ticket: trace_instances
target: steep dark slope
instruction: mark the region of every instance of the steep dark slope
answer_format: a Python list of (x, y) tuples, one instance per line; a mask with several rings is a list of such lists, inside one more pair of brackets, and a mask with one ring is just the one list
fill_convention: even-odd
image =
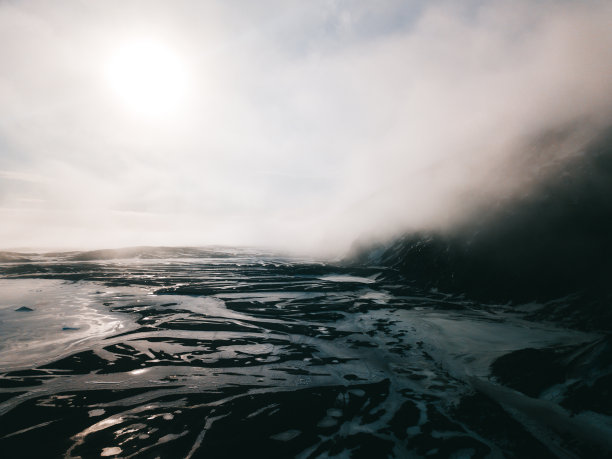
[(612, 279), (612, 130), (596, 139), (570, 159), (555, 167), (555, 172), (517, 196), (483, 206), (470, 220), (451, 232), (411, 233), (385, 244), (365, 246), (357, 244), (350, 261), (362, 264), (381, 264), (395, 267), (409, 280), (430, 288), (462, 293), (481, 300), (507, 301), (545, 300), (580, 291), (585, 302), (602, 304), (610, 297), (608, 285)]

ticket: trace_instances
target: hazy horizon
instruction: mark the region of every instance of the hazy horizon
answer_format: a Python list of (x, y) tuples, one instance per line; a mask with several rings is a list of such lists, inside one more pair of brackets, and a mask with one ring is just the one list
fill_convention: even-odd
[(343, 254), (356, 238), (388, 236), (402, 231), (450, 227), (466, 219), (482, 204), (534, 186), (533, 171), (551, 157), (530, 158), (531, 145), (551, 133), (562, 133), (555, 142), (554, 160), (572, 156), (612, 123), (612, 5), (602, 1), (491, 1), (383, 1), (245, 2), (223, 1), (46, 2), (34, 0), (0, 3), (0, 105), (0, 243), (1, 248), (90, 249), (137, 246), (258, 246), (326, 255)]
[(5, 457), (34, 458), (144, 457), (197, 458), (612, 457), (612, 68), (612, 3), (608, 0), (104, 0), (0, 0), (0, 450)]

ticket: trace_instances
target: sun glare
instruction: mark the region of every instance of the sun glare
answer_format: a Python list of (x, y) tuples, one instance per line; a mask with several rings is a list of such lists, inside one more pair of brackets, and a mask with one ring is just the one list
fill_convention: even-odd
[(139, 40), (125, 44), (117, 50), (110, 60), (107, 67), (107, 76), (111, 87), (122, 103), (131, 111), (141, 116), (149, 116), (158, 117), (172, 114), (181, 106), (185, 99), (187, 87), (187, 76), (183, 63), (177, 54), (170, 48), (164, 44), (149, 40)]

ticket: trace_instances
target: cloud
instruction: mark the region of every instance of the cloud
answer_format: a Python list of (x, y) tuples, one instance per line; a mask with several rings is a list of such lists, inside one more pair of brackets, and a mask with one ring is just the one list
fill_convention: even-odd
[[(43, 177), (35, 186), (20, 185), (0, 174), (0, 197), (2, 226), (0, 233), (5, 246), (113, 246), (135, 244), (251, 244), (340, 253), (356, 238), (368, 234), (386, 235), (409, 228), (452, 226), (484, 201), (511, 194), (525, 184), (526, 169), (539, 167), (528, 146), (544, 132), (574, 129), (554, 155), (570, 154), (609, 123), (612, 100), (612, 8), (604, 2), (501, 1), (489, 2), (382, 2), (350, 1), (280, 2), (270, 0), (254, 4), (241, 2), (121, 2), (89, 3), (24, 1), (0, 4), (0, 105), (0, 169), (19, 175)], [(121, 44), (133, 38), (152, 37), (172, 48), (190, 70), (189, 100), (175, 116), (155, 120), (139, 118), (125, 109), (105, 81), (105, 67)]]

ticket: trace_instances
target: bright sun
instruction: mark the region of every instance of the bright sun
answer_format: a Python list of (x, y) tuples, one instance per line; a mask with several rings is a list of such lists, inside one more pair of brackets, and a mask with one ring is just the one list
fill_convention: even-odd
[(177, 110), (183, 104), (187, 89), (187, 76), (183, 63), (177, 54), (170, 48), (161, 43), (150, 40), (139, 40), (125, 44), (117, 50), (108, 63), (107, 74), (111, 87), (124, 105), (131, 111), (141, 116), (147, 116), (158, 117), (171, 114)]

